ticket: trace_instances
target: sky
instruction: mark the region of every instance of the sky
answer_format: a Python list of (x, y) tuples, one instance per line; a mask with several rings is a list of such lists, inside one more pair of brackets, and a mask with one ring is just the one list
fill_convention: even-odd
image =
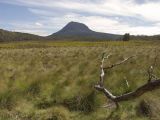
[(0, 29), (29, 33), (35, 34), (37, 35), (46, 36), (58, 31), (68, 23), (72, 21), (83, 23), (87, 25), (91, 29), (98, 32), (101, 32), (117, 34), (122, 34), (129, 33), (135, 35), (153, 35), (160, 34), (160, 0), (0, 0)]

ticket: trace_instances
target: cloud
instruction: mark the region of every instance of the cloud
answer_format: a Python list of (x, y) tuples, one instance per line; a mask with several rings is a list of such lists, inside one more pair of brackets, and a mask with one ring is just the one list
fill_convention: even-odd
[(146, 19), (146, 20), (155, 22), (160, 21), (160, 15), (156, 13), (158, 13), (159, 10), (160, 12), (160, 8), (159, 5), (160, 7), (160, 2), (156, 3), (150, 2), (149, 3), (143, 4), (139, 6), (140, 5), (136, 5), (133, 9), (135, 9), (135, 13), (139, 14)]
[(38, 22), (37, 22), (34, 24), (40, 27), (44, 25)]
[[(28, 11), (39, 17), (39, 21), (33, 21), (32, 26), (30, 27), (23, 25), (19, 26), (15, 25), (16, 28), (22, 28), (22, 30), (28, 30), (32, 32), (31, 28), (38, 32), (35, 33), (41, 35), (43, 35), (51, 34), (51, 33), (55, 32), (60, 29), (66, 24), (71, 21), (75, 21), (80, 22), (87, 24), (90, 28), (96, 31), (103, 32), (113, 33), (118, 34), (124, 34), (125, 32), (129, 32), (132, 34), (159, 34), (160, 32), (159, 30), (160, 26), (159, 27), (160, 19), (160, 14), (158, 14), (158, 11), (160, 11), (160, 1), (158, 0), (126, 0), (128, 1), (120, 0), (7, 0), (5, 1), (0, 1), (1, 2), (5, 2), (5, 3), (17, 5), (26, 7)], [(42, 32), (37, 33), (39, 32), (38, 31), (44, 31)], [(28, 22), (26, 21), (25, 25)]]

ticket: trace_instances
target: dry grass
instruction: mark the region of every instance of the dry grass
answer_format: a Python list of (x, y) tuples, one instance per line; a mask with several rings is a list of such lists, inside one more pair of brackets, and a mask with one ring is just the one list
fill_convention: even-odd
[[(136, 57), (125, 64), (115, 68), (107, 73), (106, 82), (106, 86), (115, 94), (119, 94), (130, 91), (143, 84), (147, 81), (147, 68), (153, 63), (155, 55), (155, 48), (157, 51), (158, 56), (160, 56), (159, 49), (158, 47), (160, 43), (156, 41), (154, 42), (137, 41), (125, 42), (69, 42), (45, 42), (34, 42), (6, 43), (0, 44), (0, 97), (0, 119), (5, 120), (12, 120), (16, 119), (23, 120), (93, 120), (104, 120), (107, 118), (113, 120), (146, 120), (151, 119), (158, 120), (160, 109), (160, 101), (159, 97), (160, 89), (146, 94), (135, 100), (121, 103), (120, 111), (112, 112), (115, 109), (106, 109), (99, 107), (107, 102), (106, 98), (98, 92), (94, 90), (93, 86), (99, 80), (99, 67), (101, 55), (104, 52), (113, 54), (112, 55), (109, 60), (104, 63), (108, 65), (132, 55), (136, 55)], [(141, 107), (139, 107), (140, 103), (145, 99), (146, 100), (151, 109), (152, 113), (149, 117), (142, 114), (137, 113)], [(160, 64), (158, 61), (155, 69), (155, 73), (160, 76)], [(128, 81), (130, 86), (128, 89), (125, 83), (126, 78)]]

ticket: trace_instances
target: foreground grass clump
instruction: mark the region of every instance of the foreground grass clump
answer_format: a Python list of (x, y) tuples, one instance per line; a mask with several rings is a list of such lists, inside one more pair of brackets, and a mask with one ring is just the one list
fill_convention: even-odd
[[(146, 120), (151, 119), (158, 120), (160, 116), (158, 113), (160, 112), (160, 95), (159, 97), (160, 90), (150, 92), (132, 101), (122, 102), (118, 111), (114, 111), (114, 108), (102, 108), (101, 106), (108, 104), (110, 102), (100, 93), (94, 90), (94, 86), (99, 79), (99, 68), (101, 57), (101, 53), (105, 52), (113, 54), (109, 59), (105, 61), (105, 66), (112, 64), (125, 58), (133, 55), (137, 56), (126, 63), (107, 72), (105, 80), (105, 84), (109, 90), (111, 90), (113, 94), (117, 95), (134, 90), (135, 89), (145, 83), (148, 79), (147, 70), (154, 61), (155, 55), (158, 55), (158, 61), (160, 60), (159, 47), (160, 43), (157, 41), (153, 42), (149, 41), (111, 42), (51, 42), (47, 41), (45, 42), (18, 42), (0, 44), (0, 75), (1, 73), (0, 82), (0, 119), (5, 120), (12, 120), (16, 119), (23, 120), (106, 120), (104, 119), (113, 120)], [(153, 72), (158, 76), (160, 76), (160, 63), (156, 62), (156, 66)], [(129, 86), (125, 84), (127, 79)]]
[(35, 115), (35, 119), (44, 120), (69, 120), (68, 114), (69, 114), (65, 108), (61, 107), (55, 107), (55, 108), (44, 110), (46, 111), (38, 111), (40, 112)]
[(15, 106), (15, 102), (14, 93), (11, 92), (11, 91), (7, 91), (5, 92), (0, 94), (0, 109), (6, 109), (10, 110)]
[(77, 111), (81, 111), (86, 113), (91, 112), (95, 109), (95, 103), (96, 105), (95, 101), (96, 103), (95, 98), (95, 93), (93, 92), (88, 95), (86, 96), (79, 96), (81, 95), (75, 96), (76, 97), (70, 99), (64, 100), (64, 104), (63, 102), (64, 106), (66, 106), (69, 110), (74, 111), (72, 110)]

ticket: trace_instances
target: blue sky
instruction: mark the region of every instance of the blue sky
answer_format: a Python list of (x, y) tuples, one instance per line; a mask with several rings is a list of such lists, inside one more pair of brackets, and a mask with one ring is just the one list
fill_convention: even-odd
[(45, 36), (53, 33), (59, 30), (66, 24), (71, 21), (74, 21), (83, 23), (90, 27), (93, 30), (100, 32), (112, 33), (119, 34), (130, 33), (136, 35), (149, 35), (160, 34), (160, 0), (0, 0), (0, 29), (30, 33)]

